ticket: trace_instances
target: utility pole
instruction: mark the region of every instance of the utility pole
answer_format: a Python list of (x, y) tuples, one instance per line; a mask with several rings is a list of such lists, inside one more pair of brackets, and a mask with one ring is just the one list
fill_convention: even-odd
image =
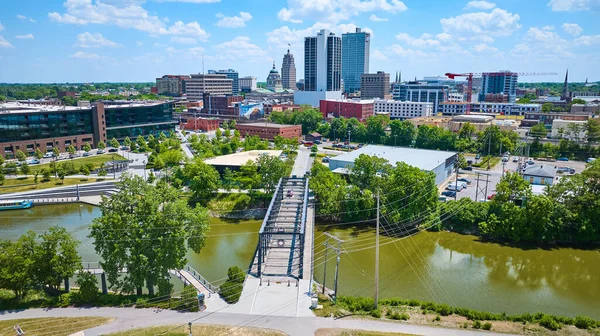
[[(491, 132), (490, 130), (490, 134), (488, 142), (488, 156), (490, 155), (491, 149), (491, 141), (492, 135), (491, 137)], [(488, 165), (487, 169), (489, 172), (490, 168), (490, 161), (488, 157)]]
[(502, 141), (500, 141), (500, 147), (499, 156), (502, 156)]
[(189, 336), (193, 336), (192, 333), (192, 322), (190, 322), (188, 323), (189, 329)]
[[(326, 250), (326, 256), (327, 254), (327, 249), (332, 248), (337, 253), (336, 264), (334, 283), (334, 305), (337, 301), (338, 279), (339, 270), (340, 254), (342, 253), (341, 249), (341, 245), (344, 241), (332, 235), (327, 232), (323, 233), (328, 237), (326, 244), (325, 242)], [(333, 239), (338, 243), (337, 248), (333, 246), (329, 245), (329, 239)], [(325, 291), (325, 277), (324, 275), (323, 290), (323, 295)], [(327, 262), (327, 257), (325, 257), (325, 266)]]
[(329, 238), (328, 238), (325, 244), (326, 248), (325, 250), (325, 254), (324, 261), (325, 259), (324, 266), (324, 271), (322, 287), (322, 294), (325, 294), (326, 283), (327, 265), (327, 260), (329, 244)]
[(455, 192), (454, 196), (456, 202), (457, 199), (458, 189), (458, 184), (459, 166), (459, 159), (460, 153), (457, 154), (456, 166), (456, 170), (455, 185)]
[(479, 200), (478, 196), (479, 188), (479, 182), (480, 174), (478, 171), (476, 181), (476, 190), (475, 201), (478, 202)]
[(376, 229), (376, 238), (375, 261), (375, 284), (374, 305), (374, 309), (378, 309), (379, 286), (379, 246), (380, 248), (379, 241), (379, 229), (380, 223), (379, 219), (380, 215), (380, 190), (378, 187), (377, 194), (377, 206)]
[(486, 174), (486, 178), (485, 193), (485, 198), (487, 198), (488, 192), (489, 175), (490, 174)]
[(350, 140), (351, 130), (349, 127), (348, 132), (348, 146), (347, 151), (350, 152)]

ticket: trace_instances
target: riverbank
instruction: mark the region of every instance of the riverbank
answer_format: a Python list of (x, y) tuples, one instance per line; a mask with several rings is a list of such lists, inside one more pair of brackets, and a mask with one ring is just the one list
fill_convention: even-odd
[(315, 311), (316, 316), (337, 318), (350, 317), (403, 321), (414, 324), (434, 326), (449, 328), (480, 329), (506, 333), (529, 335), (529, 334), (544, 335), (598, 335), (600, 331), (600, 321), (584, 316), (579, 316), (572, 318), (541, 313), (516, 315), (497, 314), (462, 308), (458, 308), (443, 304), (395, 298), (379, 300), (379, 308), (374, 310), (374, 298), (343, 296), (339, 297), (335, 305), (328, 297), (319, 294), (319, 302), (324, 308)]
[(41, 176), (38, 176), (38, 183), (36, 184), (33, 176), (26, 176), (28, 177), (6, 178), (0, 188), (0, 195), (19, 192), (27, 192), (40, 190), (54, 188), (86, 184), (96, 182), (103, 182), (108, 179), (91, 177), (89, 178), (71, 178), (67, 177), (63, 180), (53, 177), (48, 180), (44, 180)]

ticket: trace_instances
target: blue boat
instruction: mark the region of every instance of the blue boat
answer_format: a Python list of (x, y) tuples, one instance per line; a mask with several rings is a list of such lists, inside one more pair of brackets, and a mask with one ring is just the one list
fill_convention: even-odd
[(0, 211), (5, 210), (27, 209), (32, 207), (34, 203), (30, 200), (0, 200)]

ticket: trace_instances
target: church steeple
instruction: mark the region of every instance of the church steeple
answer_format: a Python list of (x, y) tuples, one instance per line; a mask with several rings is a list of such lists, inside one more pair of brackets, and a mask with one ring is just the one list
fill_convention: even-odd
[(273, 61), (273, 70), (276, 70), (275, 61)]

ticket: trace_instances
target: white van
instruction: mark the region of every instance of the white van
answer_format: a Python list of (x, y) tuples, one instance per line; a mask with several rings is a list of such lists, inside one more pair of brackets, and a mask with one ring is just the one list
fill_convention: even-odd
[(446, 190), (447, 190), (460, 192), (463, 188), (463, 186), (461, 183), (461, 182), (456, 183), (456, 181), (452, 181), (447, 185)]

